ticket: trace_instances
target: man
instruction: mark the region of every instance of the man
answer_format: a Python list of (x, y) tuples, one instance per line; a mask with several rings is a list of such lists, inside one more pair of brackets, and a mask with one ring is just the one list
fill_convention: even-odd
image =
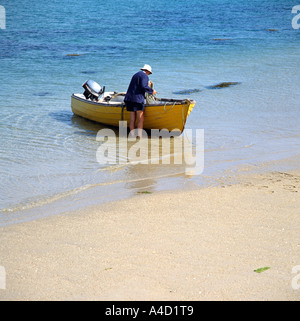
[(145, 64), (142, 70), (133, 75), (126, 94), (124, 100), (127, 110), (130, 111), (130, 127), (131, 135), (133, 135), (135, 127), (135, 122), (137, 118), (138, 122), (138, 136), (140, 137), (142, 136), (142, 132), (144, 120), (145, 96), (146, 92), (150, 94), (155, 95), (156, 91), (149, 87), (148, 82), (149, 84), (149, 76), (152, 72), (151, 66)]

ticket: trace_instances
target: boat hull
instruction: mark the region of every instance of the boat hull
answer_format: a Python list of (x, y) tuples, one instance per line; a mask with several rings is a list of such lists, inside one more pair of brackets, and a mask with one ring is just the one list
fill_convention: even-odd
[[(174, 130), (182, 132), (183, 131), (188, 117), (195, 105), (195, 101), (191, 100), (173, 100), (171, 99), (167, 100), (161, 99), (159, 103), (147, 105), (145, 106), (144, 115), (144, 129), (155, 129), (172, 131)], [(74, 114), (96, 122), (110, 126), (119, 126), (119, 121), (127, 121), (127, 125), (129, 126), (130, 116), (130, 112), (127, 111), (123, 103), (106, 103), (89, 101), (75, 94), (71, 95), (71, 107)]]

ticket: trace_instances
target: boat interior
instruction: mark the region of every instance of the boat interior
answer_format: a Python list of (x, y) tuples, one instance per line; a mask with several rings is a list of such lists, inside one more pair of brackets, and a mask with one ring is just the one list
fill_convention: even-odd
[[(127, 93), (119, 92), (121, 93), (115, 92), (107, 92), (101, 96), (100, 97), (95, 99), (87, 98), (82, 94), (78, 93), (72, 94), (76, 97), (85, 100), (89, 102), (96, 103), (111, 105), (119, 105), (121, 106), (124, 102), (125, 94)], [(158, 98), (154, 97), (156, 98), (149, 103), (151, 104), (146, 103), (146, 105), (166, 105), (173, 104), (171, 105), (182, 104), (186, 104), (188, 100), (186, 99), (181, 100), (175, 99), (162, 98)]]
[[(92, 103), (95, 103), (111, 105), (120, 105), (120, 106), (124, 104), (124, 100), (126, 93), (124, 92), (120, 92), (112, 91), (114, 92), (105, 91), (105, 85), (102, 89), (99, 84), (91, 80), (87, 80), (82, 86), (84, 89), (84, 93), (82, 94), (77, 93), (72, 95), (78, 98), (85, 100)], [(180, 104), (184, 104), (188, 102), (188, 99), (180, 100), (174, 99), (158, 98), (155, 96), (149, 95), (145, 101), (146, 105), (167, 105), (171, 104), (173, 105)]]

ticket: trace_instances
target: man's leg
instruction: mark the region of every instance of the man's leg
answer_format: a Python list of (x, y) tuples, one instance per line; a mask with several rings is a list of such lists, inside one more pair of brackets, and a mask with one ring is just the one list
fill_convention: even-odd
[(137, 111), (138, 128), (138, 135), (141, 139), (142, 136), (142, 134), (144, 119), (144, 111)]
[(133, 137), (134, 135), (135, 124), (136, 118), (136, 112), (130, 112), (130, 132)]

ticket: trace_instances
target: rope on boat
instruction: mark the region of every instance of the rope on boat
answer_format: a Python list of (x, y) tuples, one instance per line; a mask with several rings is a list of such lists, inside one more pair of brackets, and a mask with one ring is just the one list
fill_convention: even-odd
[(173, 110), (171, 109), (175, 106), (176, 102), (173, 102), (175, 103), (171, 106), (172, 107), (167, 110), (166, 109), (167, 101), (164, 106), (164, 111), (167, 112), (171, 110)]
[(124, 119), (124, 113), (125, 103), (122, 103), (121, 116), (121, 121), (125, 120)]
[[(184, 129), (186, 121), (186, 118), (184, 118), (184, 113), (183, 106), (184, 106), (182, 103), (182, 115), (183, 129)], [(187, 113), (188, 113), (191, 102), (188, 98), (187, 100), (186, 100), (188, 104), (187, 109)]]
[[(181, 103), (182, 109), (182, 119), (183, 129), (184, 129), (186, 121), (186, 117), (184, 115), (184, 104), (183, 102)], [(176, 103), (176, 100), (172, 106), (170, 106), (172, 107), (166, 110), (167, 101), (165, 104), (164, 107), (164, 111), (167, 112), (171, 110), (172, 110)], [(187, 108), (187, 114), (189, 109), (189, 108), (191, 104), (191, 102), (188, 98), (186, 101), (188, 105)]]
[[(185, 126), (186, 118), (184, 116), (184, 105), (183, 103), (181, 104), (182, 108), (182, 116), (183, 130)], [(124, 118), (124, 109), (126, 105), (124, 104), (126, 103), (122, 103), (121, 115), (121, 119), (123, 122)], [(172, 107), (166, 110), (167, 102), (164, 104), (164, 111), (167, 112), (173, 109), (176, 103), (176, 100), (172, 106), (170, 106)], [(187, 113), (188, 113), (190, 105), (191, 105), (191, 101), (188, 99), (186, 100), (188, 104), (187, 109)]]

